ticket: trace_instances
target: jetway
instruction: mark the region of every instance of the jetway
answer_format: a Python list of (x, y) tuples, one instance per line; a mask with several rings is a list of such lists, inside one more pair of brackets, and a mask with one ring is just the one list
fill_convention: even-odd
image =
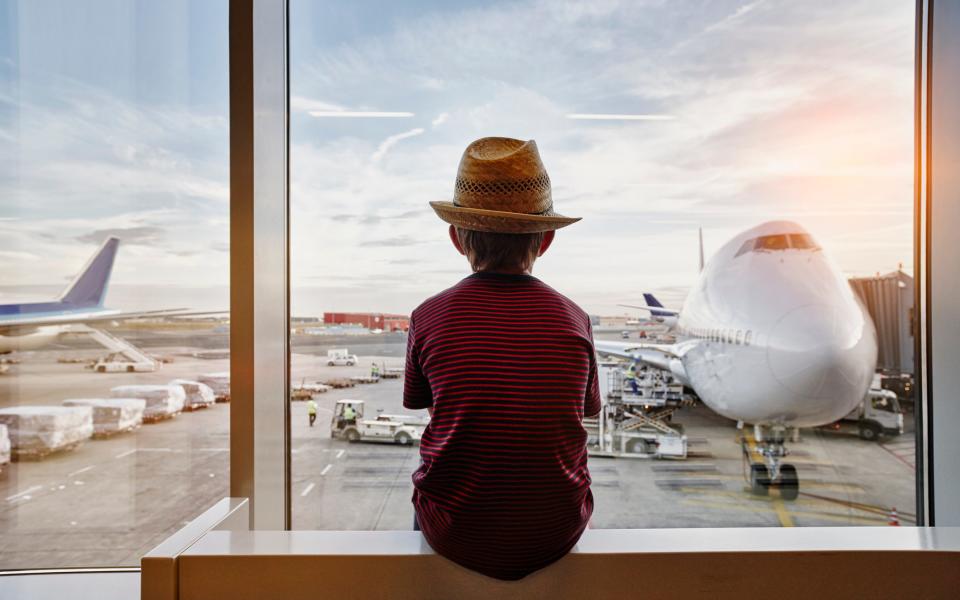
[(914, 279), (909, 275), (900, 270), (873, 277), (853, 278), (849, 280), (851, 286), (866, 308), (877, 328), (878, 353), (877, 368), (885, 373), (898, 374), (914, 372)]

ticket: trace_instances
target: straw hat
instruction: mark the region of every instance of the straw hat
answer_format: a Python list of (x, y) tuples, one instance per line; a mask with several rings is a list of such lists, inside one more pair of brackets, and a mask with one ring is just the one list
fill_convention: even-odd
[(466, 148), (460, 162), (452, 201), (435, 201), (429, 203), (441, 219), (460, 228), (479, 231), (507, 233), (531, 233), (555, 230), (581, 220), (553, 213), (550, 179), (541, 161), (535, 141), (524, 141), (510, 138), (488, 137), (474, 141)]

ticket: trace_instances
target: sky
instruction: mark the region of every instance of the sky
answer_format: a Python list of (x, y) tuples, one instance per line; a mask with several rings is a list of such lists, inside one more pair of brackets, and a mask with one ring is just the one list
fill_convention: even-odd
[[(560, 232), (533, 272), (595, 314), (618, 314), (651, 290), (676, 307), (697, 275), (697, 229), (702, 226), (707, 257), (736, 233), (767, 220), (791, 219), (808, 228), (849, 276), (891, 271), (912, 261), (913, 7), (899, 0), (820, 1), (342, 2), (291, 0), (291, 220), (293, 313), (302, 317), (336, 309), (407, 313), (421, 301), (469, 273), (466, 261), (453, 250), (428, 201), (450, 199), (459, 158), (469, 141), (490, 135), (535, 139), (553, 184), (555, 211), (584, 219)], [(228, 304), (229, 196), (226, 1), (0, 2), (0, 299), (54, 292), (72, 276), (105, 235), (123, 239), (108, 303), (126, 309), (178, 306), (221, 309)], [(582, 120), (568, 117), (581, 114), (657, 115), (659, 120)]]

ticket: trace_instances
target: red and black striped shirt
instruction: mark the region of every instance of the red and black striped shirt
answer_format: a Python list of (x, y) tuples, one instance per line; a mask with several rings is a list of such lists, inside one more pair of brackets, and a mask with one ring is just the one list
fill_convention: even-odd
[(593, 511), (583, 418), (600, 412), (600, 397), (590, 319), (576, 304), (533, 276), (477, 273), (421, 304), (411, 315), (406, 362), (404, 406), (411, 409), (433, 408), (433, 417), (422, 438), (420, 450), (423, 463), (413, 475), (413, 502), (424, 537), (438, 553), (468, 568), (498, 579), (516, 580), (561, 558), (577, 543)]

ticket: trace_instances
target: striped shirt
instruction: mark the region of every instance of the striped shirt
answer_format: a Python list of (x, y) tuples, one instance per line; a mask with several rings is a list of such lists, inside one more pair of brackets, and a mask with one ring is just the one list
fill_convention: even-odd
[(411, 409), (433, 408), (433, 417), (422, 437), (420, 451), (423, 463), (413, 474), (413, 503), (423, 535), (437, 553), (468, 568), (498, 579), (516, 580), (563, 557), (577, 543), (593, 511), (583, 418), (600, 412), (600, 397), (590, 318), (576, 304), (533, 276), (477, 273), (421, 304), (411, 315), (404, 382), (404, 407)]

